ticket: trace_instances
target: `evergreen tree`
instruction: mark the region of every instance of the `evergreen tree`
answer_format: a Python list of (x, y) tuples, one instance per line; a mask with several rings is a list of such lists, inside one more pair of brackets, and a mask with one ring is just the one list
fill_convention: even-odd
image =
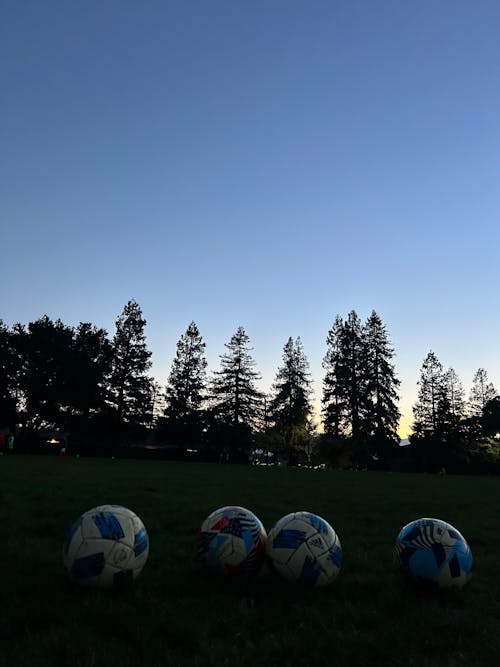
[(112, 343), (113, 350), (109, 383), (109, 402), (115, 411), (120, 422), (127, 423), (131, 425), (143, 425), (150, 422), (153, 396), (153, 380), (146, 374), (151, 366), (151, 352), (147, 349), (144, 331), (146, 322), (143, 318), (141, 309), (136, 301), (130, 300), (125, 306), (121, 314), (116, 321), (116, 329)]
[(339, 378), (342, 391), (347, 403), (348, 413), (348, 427), (353, 441), (361, 441), (366, 434), (367, 399), (366, 374), (366, 349), (363, 337), (362, 325), (354, 309), (348, 315), (347, 321), (344, 322), (341, 340), (341, 361)]
[(17, 421), (17, 403), (19, 371), (19, 359), (14, 344), (13, 334), (4, 323), (0, 319), (0, 427), (8, 427), (13, 430)]
[(386, 458), (389, 454), (392, 447), (399, 444), (399, 437), (397, 432), (400, 416), (400, 412), (397, 405), (399, 399), (398, 390), (400, 383), (395, 374), (395, 368), (392, 362), (394, 351), (389, 342), (385, 326), (377, 313), (373, 310), (363, 330), (363, 339), (365, 347), (365, 366), (363, 386), (366, 392), (361, 401), (362, 405), (367, 408), (366, 421), (366, 428), (370, 437), (372, 453), (376, 454), (379, 458)]
[(413, 432), (410, 439), (412, 444), (416, 445), (422, 457), (424, 468), (438, 469), (450, 463), (451, 447), (451, 439), (454, 434), (452, 426), (453, 422), (447, 383), (447, 375), (434, 352), (430, 351), (423, 362), (420, 374), (418, 399), (413, 408), (414, 416)]
[(205, 397), (206, 387), (206, 369), (207, 363), (204, 355), (205, 345), (195, 323), (191, 322), (186, 331), (181, 337), (177, 344), (176, 356), (172, 364), (166, 390), (166, 406), (165, 413), (168, 430), (174, 438), (183, 442), (193, 442), (200, 439), (203, 425), (203, 418), (202, 405)]
[(464, 392), (461, 381), (453, 368), (450, 368), (445, 374), (445, 380), (447, 400), (449, 405), (450, 418), (453, 426), (457, 428), (465, 417), (466, 409), (464, 394)]
[(485, 436), (494, 436), (498, 441), (500, 432), (500, 396), (496, 396), (488, 401), (483, 411), (483, 415), (481, 421), (482, 431)]
[(300, 337), (295, 341), (290, 337), (284, 347), (283, 354), (283, 365), (278, 369), (272, 389), (273, 393), (270, 405), (270, 412), (275, 431), (281, 436), (282, 444), (290, 450), (305, 446), (310, 443), (312, 406), (311, 401), (311, 382), (308, 362), (304, 352)]
[(483, 368), (479, 368), (475, 374), (473, 379), (473, 383), (470, 394), (469, 403), (470, 413), (472, 417), (481, 418), (483, 414), (486, 404), (496, 397), (496, 391), (492, 383), (488, 381), (488, 376), (487, 371)]
[(389, 342), (385, 326), (377, 313), (373, 311), (363, 326), (355, 311), (351, 311), (346, 321), (337, 316), (327, 338), (327, 351), (322, 365), (326, 370), (323, 384), (322, 413), (326, 440), (348, 438), (351, 446), (351, 462), (364, 467), (370, 462), (369, 453), (382, 463), (386, 460), (399, 442), (397, 431), (400, 415), (397, 405), (399, 383), (392, 360), (394, 351)]
[(257, 388), (255, 383), (260, 379), (260, 374), (254, 370), (255, 362), (250, 353), (249, 338), (244, 329), (241, 325), (225, 346), (229, 351), (221, 356), (221, 370), (215, 372), (211, 383), (210, 391), (213, 410), (217, 421), (236, 428), (243, 427), (252, 433), (260, 416), (263, 394)]
[(343, 389), (343, 383), (341, 382), (343, 365), (343, 356), (342, 338), (344, 323), (341, 317), (337, 316), (327, 336), (327, 351), (323, 360), (323, 367), (326, 371), (323, 381), (322, 410), (322, 418), (325, 436), (339, 438), (345, 433), (348, 408), (346, 393)]
[(345, 322), (338, 315), (328, 335), (327, 340), (327, 351), (323, 364), (327, 371), (323, 385), (322, 411), (325, 419), (325, 431), (336, 437), (340, 435), (349, 436), (353, 439), (358, 439), (362, 433), (366, 411), (366, 386), (365, 373), (366, 351), (364, 343), (361, 323), (355, 311), (351, 311)]
[(413, 407), (414, 418), (413, 433), (419, 437), (432, 437), (442, 431), (443, 417), (446, 412), (446, 380), (443, 367), (434, 352), (430, 351), (422, 364), (420, 378), (418, 382), (419, 388), (417, 403)]

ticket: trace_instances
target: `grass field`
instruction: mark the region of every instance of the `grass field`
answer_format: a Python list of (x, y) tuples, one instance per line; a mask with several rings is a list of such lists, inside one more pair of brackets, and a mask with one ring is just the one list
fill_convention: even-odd
[[(39, 666), (106, 667), (192, 665), (254, 665), (307, 666), (321, 665), (500, 666), (500, 478), (347, 472), (159, 462), (12, 456), (0, 458), (1, 591), (0, 634), (2, 639), (0, 664), (15, 667)], [(343, 569), (331, 588), (308, 591), (280, 584), (264, 569), (252, 586), (236, 586), (205, 577), (195, 561), (197, 531), (202, 520), (218, 506), (237, 503), (254, 511), (268, 530), (281, 515), (304, 508), (328, 519), (341, 539), (344, 554)], [(67, 527), (85, 510), (104, 503), (123, 504), (137, 513), (147, 526), (151, 545), (149, 560), (132, 590), (125, 594), (82, 592), (69, 585), (60, 554)], [(409, 590), (391, 564), (395, 536), (404, 524), (422, 516), (434, 516), (450, 522), (464, 534), (474, 553), (475, 571), (470, 585), (461, 592), (424, 594)]]

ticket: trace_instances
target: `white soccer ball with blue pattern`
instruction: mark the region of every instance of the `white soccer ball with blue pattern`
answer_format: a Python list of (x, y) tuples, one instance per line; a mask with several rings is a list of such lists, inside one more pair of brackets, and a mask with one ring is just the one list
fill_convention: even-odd
[(460, 532), (451, 525), (439, 519), (431, 518), (421, 518), (410, 523), (403, 527), (396, 538), (394, 554), (395, 561), (404, 575), (412, 582), (420, 584), (431, 584), (441, 588), (456, 588), (461, 589), (470, 579), (472, 575), (473, 559), (471, 550), (465, 539)]
[(271, 570), (287, 581), (303, 584), (310, 587), (321, 587), (332, 583), (340, 572), (342, 561), (342, 550), (340, 540), (332, 526), (324, 519), (317, 515), (306, 511), (298, 511), (282, 517), (269, 532), (266, 545), (266, 557)]
[(71, 527), (68, 531), (63, 549), (64, 564), (74, 582), (87, 587), (105, 589), (129, 587), (142, 570), (148, 557), (149, 549), (149, 541), (145, 526), (137, 515), (127, 508), (116, 505), (102, 505), (85, 512)]

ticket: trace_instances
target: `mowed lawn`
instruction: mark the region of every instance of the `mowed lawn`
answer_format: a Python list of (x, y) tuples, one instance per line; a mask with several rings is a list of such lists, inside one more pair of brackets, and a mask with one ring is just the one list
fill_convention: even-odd
[[(208, 464), (49, 457), (0, 457), (1, 577), (0, 664), (15, 667), (46, 665), (125, 667), (129, 666), (210, 665), (324, 665), (500, 666), (500, 478), (327, 471)], [(280, 583), (265, 568), (250, 586), (211, 579), (200, 572), (196, 560), (196, 533), (203, 519), (215, 508), (232, 503), (244, 506), (256, 513), (268, 530), (283, 514), (305, 509), (325, 517), (339, 534), (344, 553), (343, 568), (337, 580), (328, 588), (309, 591)], [(70, 584), (62, 564), (62, 546), (67, 528), (83, 511), (104, 503), (123, 504), (143, 519), (150, 537), (150, 558), (132, 590), (124, 594), (79, 591)], [(408, 588), (392, 564), (394, 538), (405, 523), (423, 516), (443, 518), (461, 531), (472, 547), (475, 563), (474, 578), (464, 591), (419, 593)]]

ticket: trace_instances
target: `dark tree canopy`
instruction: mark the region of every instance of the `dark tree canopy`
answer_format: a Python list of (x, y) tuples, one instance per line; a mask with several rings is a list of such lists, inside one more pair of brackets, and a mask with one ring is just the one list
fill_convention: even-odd
[(19, 379), (20, 365), (20, 358), (15, 343), (13, 334), (5, 325), (0, 319), (0, 427), (7, 427), (13, 430), (17, 419), (17, 400), (16, 396)]
[(73, 368), (74, 355), (73, 342), (73, 330), (58, 320), (54, 322), (45, 316), (29, 324), (27, 328), (20, 325), (14, 326), (14, 336), (20, 357), (19, 389), (22, 396), (21, 422), (36, 429), (48, 425), (56, 425), (66, 421), (66, 414), (71, 406), (72, 398), (72, 387), (74, 383)]
[(364, 348), (365, 376), (364, 380), (365, 394), (361, 402), (366, 410), (364, 417), (372, 455), (383, 458), (390, 455), (390, 449), (399, 443), (398, 429), (400, 414), (398, 407), (399, 395), (398, 391), (400, 382), (395, 373), (395, 367), (392, 361), (394, 354), (394, 350), (390, 344), (385, 326), (377, 313), (373, 311), (367, 321), (362, 333)]
[(441, 363), (433, 351), (429, 351), (423, 362), (420, 373), (418, 399), (413, 409), (414, 417), (414, 425), (413, 430), (415, 435), (421, 437), (434, 437), (439, 435), (445, 422), (449, 407), (446, 396), (446, 389), (445, 374)]
[(144, 330), (146, 322), (142, 315), (141, 309), (136, 301), (132, 300), (125, 305), (121, 315), (116, 319), (116, 328), (112, 343), (113, 350), (109, 383), (109, 402), (116, 412), (118, 419), (126, 423), (135, 424), (143, 424), (151, 419), (151, 415), (153, 392), (153, 380), (147, 374), (151, 366), (151, 353), (147, 348)]
[(201, 439), (204, 417), (204, 412), (202, 408), (206, 393), (206, 372), (205, 345), (195, 323), (191, 322), (186, 331), (178, 341), (176, 355), (173, 361), (166, 389), (166, 401), (165, 416), (169, 434), (178, 441), (185, 442), (193, 442)]
[(337, 438), (341, 437), (347, 431), (348, 407), (347, 397), (341, 379), (343, 372), (343, 354), (342, 337), (344, 322), (338, 314), (327, 336), (327, 351), (323, 361), (323, 367), (326, 371), (323, 381), (322, 414), (325, 434), (330, 437)]
[(245, 330), (239, 326), (220, 358), (220, 368), (208, 382), (204, 343), (196, 324), (192, 321), (179, 340), (164, 392), (149, 374), (152, 358), (145, 339), (146, 322), (136, 301), (129, 301), (116, 321), (116, 330), (111, 341), (106, 331), (84, 321), (74, 328), (46, 315), (26, 325), (14, 324), (10, 330), (0, 319), (0, 432), (34, 433), (42, 429), (59, 429), (71, 434), (71, 442), (88, 443), (93, 452), (106, 442), (111, 449), (143, 441), (183, 445), (177, 452), (237, 453), (235, 460), (244, 460), (249, 451), (260, 451), (264, 462), (283, 453), (291, 462), (317, 455), (337, 467), (390, 467), (401, 460), (416, 468), (431, 470), (446, 466), (453, 470), (500, 470), (500, 398), (483, 367), (474, 376), (468, 403), (460, 379), (453, 368), (445, 370), (434, 352), (429, 352), (420, 370), (418, 399), (413, 407), (414, 425), (405, 457), (399, 445), (399, 382), (394, 367), (394, 351), (382, 320), (374, 310), (363, 324), (353, 309), (345, 319), (337, 315), (327, 336), (321, 408), (324, 433), (316, 433), (313, 425), (312, 386), (308, 363), (300, 338), (289, 338), (283, 349), (283, 360), (267, 397), (258, 388), (259, 377)]
[(244, 426), (251, 430), (255, 428), (261, 414), (263, 394), (257, 387), (256, 383), (260, 378), (260, 374), (254, 369), (255, 363), (250, 353), (249, 338), (244, 329), (241, 325), (225, 346), (228, 352), (220, 356), (221, 364), (221, 370), (215, 372), (211, 384), (210, 392), (213, 409), (218, 420), (234, 427)]
[(496, 394), (496, 391), (493, 385), (488, 379), (487, 371), (483, 368), (479, 368), (474, 377), (469, 401), (470, 413), (472, 417), (481, 417), (488, 402), (495, 398)]
[(313, 410), (311, 400), (311, 381), (308, 362), (299, 336), (295, 341), (290, 337), (283, 348), (282, 365), (277, 371), (273, 386), (269, 409), (270, 417), (274, 430), (281, 438), (281, 443), (283, 447), (295, 448), (305, 446), (311, 437), (311, 419)]
[(355, 311), (350, 311), (346, 321), (337, 316), (327, 338), (327, 350), (322, 364), (326, 371), (323, 383), (322, 410), (326, 438), (349, 438), (353, 444), (353, 462), (363, 466), (367, 465), (370, 456), (378, 460), (386, 460), (390, 455), (392, 450), (399, 442), (397, 431), (400, 415), (397, 405), (399, 399), (398, 390), (400, 383), (396, 376), (393, 361), (394, 351), (389, 341), (385, 326), (377, 313), (373, 311), (363, 326)]

